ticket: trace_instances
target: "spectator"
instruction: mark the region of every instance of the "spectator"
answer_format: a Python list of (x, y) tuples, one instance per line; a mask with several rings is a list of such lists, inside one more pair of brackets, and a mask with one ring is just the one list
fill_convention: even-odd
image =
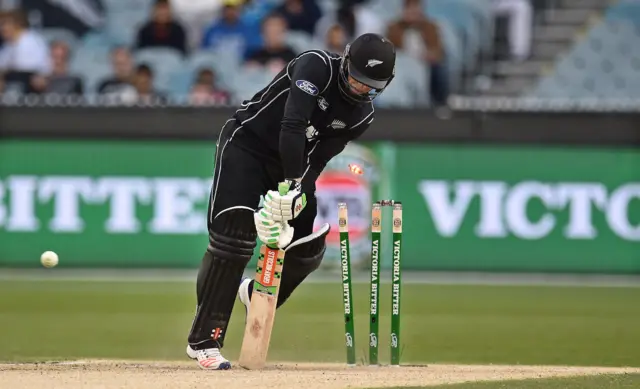
[(187, 37), (184, 29), (180, 24), (173, 20), (172, 12), (170, 7), (169, 0), (156, 0), (154, 6), (152, 17), (138, 32), (136, 45), (137, 49), (149, 47), (165, 47), (175, 49), (185, 55), (187, 54)]
[(448, 75), (445, 63), (445, 53), (441, 40), (438, 26), (424, 14), (421, 0), (405, 0), (401, 18), (388, 26), (387, 37), (398, 49), (423, 62), (430, 68), (431, 80), (431, 96), (438, 107), (446, 106), (449, 93), (448, 86)]
[(19, 93), (38, 93), (37, 89), (31, 84), (35, 75), (48, 75), (51, 70), (51, 62), (49, 56), (49, 52), (46, 41), (37, 33), (29, 28), (25, 15), (20, 11), (6, 12), (2, 20), (1, 33), (5, 44), (0, 52), (0, 72), (4, 74), (4, 80), (5, 88), (13, 90)]
[(492, 0), (493, 9), (495, 14), (499, 16), (507, 16), (509, 25), (508, 32), (508, 39), (510, 50), (510, 54), (515, 61), (523, 61), (529, 59), (532, 41), (533, 17), (533, 8), (530, 0)]
[(244, 22), (251, 25), (258, 26), (258, 31), (260, 26), (263, 19), (273, 12), (276, 7), (276, 3), (272, 0), (244, 0), (241, 17)]
[(340, 5), (336, 12), (325, 15), (319, 20), (314, 31), (314, 38), (318, 41), (323, 41), (327, 34), (330, 27), (337, 23), (343, 26), (346, 34), (347, 41), (351, 41), (357, 37), (365, 33), (376, 33), (382, 35), (385, 33), (385, 25), (382, 19), (375, 14), (372, 10), (367, 7), (367, 0), (340, 0)]
[(325, 48), (328, 51), (340, 54), (344, 52), (347, 42), (347, 38), (345, 30), (341, 24), (333, 24), (329, 29), (326, 35), (326, 39), (324, 40)]
[(322, 12), (315, 0), (285, 0), (283, 4), (275, 10), (275, 11), (283, 16), (287, 22), (289, 30), (294, 31), (298, 31), (307, 33), (311, 36), (314, 32), (316, 24), (322, 16)]
[(205, 32), (201, 45), (202, 49), (208, 49), (223, 52), (231, 52), (239, 58), (244, 59), (249, 52), (261, 46), (260, 36), (254, 33), (252, 26), (246, 24), (241, 18), (242, 6), (243, 0), (223, 0), (222, 16), (211, 25)]
[(165, 95), (154, 88), (154, 73), (150, 66), (146, 64), (141, 64), (137, 66), (133, 79), (133, 83), (137, 94), (137, 99), (138, 103), (151, 104), (166, 103), (167, 99)]
[(230, 103), (231, 97), (227, 91), (217, 87), (214, 71), (204, 68), (199, 70), (197, 77), (191, 89), (190, 96), (190, 103), (198, 105), (216, 104), (225, 105)]
[(49, 77), (39, 76), (34, 76), (34, 85), (38, 90), (48, 94), (73, 95), (82, 95), (84, 90), (82, 79), (69, 73), (69, 69), (70, 50), (68, 46), (65, 42), (58, 41), (54, 41), (51, 45), (50, 53), (52, 62), (52, 71)]
[(296, 57), (296, 53), (285, 41), (287, 28), (286, 21), (283, 17), (277, 14), (273, 14), (264, 19), (262, 26), (262, 34), (264, 43), (263, 47), (254, 52), (247, 58), (247, 66), (259, 66), (268, 68), (269, 71), (276, 73), (280, 71), (290, 61)]
[(129, 95), (133, 90), (133, 62), (129, 50), (124, 47), (117, 47), (111, 53), (111, 60), (114, 74), (100, 83), (98, 87), (98, 92), (101, 94), (118, 95)]

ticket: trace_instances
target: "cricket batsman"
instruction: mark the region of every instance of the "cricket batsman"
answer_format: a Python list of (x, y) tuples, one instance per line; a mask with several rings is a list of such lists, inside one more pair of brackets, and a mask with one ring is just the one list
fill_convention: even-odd
[[(329, 161), (343, 150), (347, 143), (360, 137), (374, 120), (373, 101), (394, 79), (396, 54), (393, 44), (381, 35), (368, 33), (358, 37), (346, 47), (342, 55), (316, 50), (303, 52), (285, 66), (269, 84), (248, 101), (244, 101), (232, 117), (224, 124), (217, 142), (214, 175), (208, 207), (209, 244), (204, 254), (197, 278), (197, 309), (188, 338), (187, 354), (203, 369), (212, 370), (229, 369), (232, 365), (221, 353), (237, 290), (241, 302), (248, 308), (254, 280), (241, 277), (256, 247), (256, 236), (266, 244), (274, 244), (283, 249), (295, 242), (286, 255), (277, 302), (279, 308), (307, 276), (319, 267), (325, 251), (325, 239), (330, 227), (326, 223), (314, 234), (313, 227), (316, 214), (315, 182)], [(277, 191), (280, 182), (287, 183), (288, 191), (284, 196)], [(260, 209), (261, 197), (265, 198)]]

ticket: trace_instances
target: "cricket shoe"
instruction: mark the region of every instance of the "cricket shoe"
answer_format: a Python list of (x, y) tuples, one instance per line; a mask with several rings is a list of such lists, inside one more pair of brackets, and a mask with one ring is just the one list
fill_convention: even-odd
[(195, 354), (199, 367), (205, 370), (227, 370), (231, 368), (231, 363), (225, 358), (221, 355), (219, 348), (209, 348), (211, 349), (196, 350)]
[(248, 317), (248, 313), (250, 305), (250, 299), (249, 288), (253, 279), (248, 277), (243, 277), (238, 290), (238, 295), (239, 299), (245, 307), (245, 325)]
[[(238, 294), (239, 299), (245, 307), (245, 326), (247, 320), (249, 307), (250, 305), (249, 289), (252, 279), (248, 277), (243, 277), (239, 287)], [(191, 348), (189, 344), (186, 347), (186, 352), (187, 356), (191, 359), (197, 359), (197, 351)]]

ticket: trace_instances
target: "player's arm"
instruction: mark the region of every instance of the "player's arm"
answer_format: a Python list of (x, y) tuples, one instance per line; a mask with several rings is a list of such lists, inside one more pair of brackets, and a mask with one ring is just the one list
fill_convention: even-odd
[[(295, 219), (306, 206), (306, 194), (302, 191), (301, 180), (304, 173), (306, 158), (306, 130), (309, 125), (311, 117), (317, 105), (317, 96), (327, 88), (331, 78), (331, 66), (330, 59), (325, 55), (319, 52), (311, 51), (301, 55), (289, 66), (288, 73), (290, 80), (290, 88), (283, 115), (279, 140), (279, 149), (287, 193), (273, 190), (269, 190), (264, 197), (264, 207), (257, 211), (255, 215), (256, 226), (260, 239), (265, 243), (277, 236), (280, 247), (287, 244), (286, 240), (292, 238), (292, 229), (286, 234), (283, 228), (289, 220)], [(287, 235), (284, 240), (279, 237)]]
[(330, 81), (330, 60), (325, 55), (315, 52), (309, 52), (299, 57), (293, 65), (290, 71), (291, 84), (281, 124), (281, 130), (279, 142), (279, 147), (285, 180), (299, 180), (304, 172), (306, 155), (305, 151), (306, 143), (306, 131), (313, 112), (317, 104), (317, 97), (327, 86)]
[(358, 138), (367, 130), (374, 119), (373, 111), (359, 123), (349, 129), (339, 131), (344, 131), (344, 135), (319, 140), (315, 148), (309, 157), (309, 165), (303, 179), (303, 187), (314, 185), (321, 172), (323, 171), (330, 160), (343, 151), (348, 143)]

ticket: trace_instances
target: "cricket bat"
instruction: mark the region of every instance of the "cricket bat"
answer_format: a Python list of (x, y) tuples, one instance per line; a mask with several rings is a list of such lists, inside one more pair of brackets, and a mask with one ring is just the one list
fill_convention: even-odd
[(239, 365), (244, 368), (252, 370), (261, 369), (265, 366), (268, 351), (276, 312), (277, 299), (284, 260), (285, 251), (262, 245), (260, 251), (249, 311), (239, 359)]
[[(252, 370), (261, 369), (265, 366), (276, 312), (278, 294), (285, 254), (285, 250), (263, 244), (260, 249), (250, 306), (238, 363), (243, 368)], [(289, 186), (285, 183), (278, 186), (281, 194), (287, 194)]]

